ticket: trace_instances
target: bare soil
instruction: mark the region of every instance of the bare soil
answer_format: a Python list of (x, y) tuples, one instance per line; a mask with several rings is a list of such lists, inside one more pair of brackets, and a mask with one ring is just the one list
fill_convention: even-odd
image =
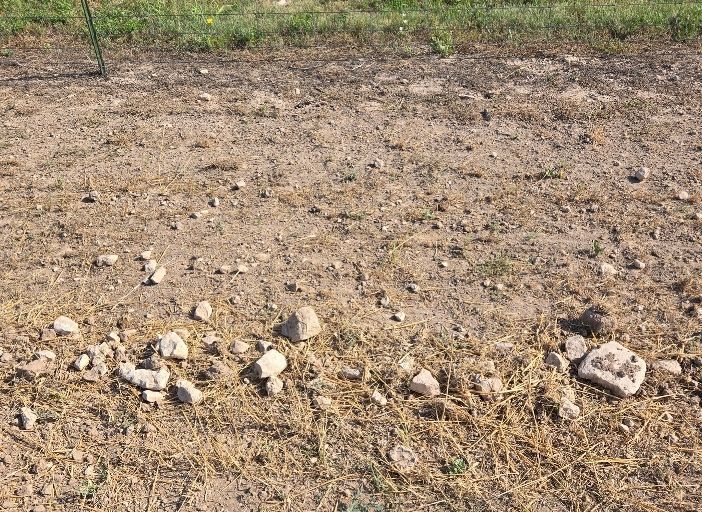
[[(208, 511), (265, 510), (532, 510), (693, 511), (702, 509), (702, 328), (702, 203), (702, 56), (695, 48), (659, 46), (619, 56), (556, 50), (536, 56), (464, 55), (451, 58), (291, 53), (194, 56), (160, 54), (111, 55), (109, 80), (79, 74), (94, 65), (68, 54), (17, 54), (0, 65), (0, 350), (13, 357), (0, 364), (0, 510)], [(190, 330), (188, 362), (169, 365), (174, 376), (193, 380), (206, 395), (202, 405), (182, 405), (172, 392), (160, 408), (141, 403), (138, 391), (112, 373), (98, 382), (87, 382), (70, 366), (77, 356), (112, 330), (136, 329), (124, 343), (134, 363), (148, 355), (157, 334), (181, 327)], [(635, 397), (619, 399), (569, 373), (559, 374), (543, 366), (544, 356), (576, 331), (587, 335), (589, 347), (614, 338), (645, 359), (649, 367), (645, 382)], [(283, 393), (267, 398), (248, 367), (259, 355), (253, 348), (237, 361), (202, 342), (212, 330), (223, 342), (271, 340), (289, 359)], [(273, 327), (301, 305), (312, 305), (324, 324), (322, 334), (304, 344), (290, 344)], [(587, 333), (576, 320), (593, 303), (605, 308), (615, 328), (600, 337)], [(15, 370), (44, 348), (59, 355), (51, 371), (30, 382)], [(429, 399), (409, 392), (409, 380), (423, 366), (440, 381), (443, 394)], [(82, 336), (40, 340), (41, 332), (61, 314), (80, 322)], [(146, 286), (139, 254), (149, 248), (169, 273), (160, 285)], [(475, 374), (500, 376), (504, 391), (486, 401), (470, 389)], [(571, 389), (582, 412), (573, 422), (558, 418), (559, 396)], [(236, 377), (208, 382), (201, 373), (217, 358), (233, 368)], [(413, 449), (419, 462), (402, 470), (387, 457), (397, 444)], [(24, 431), (16, 424), (19, 407), (30, 406), (40, 417), (36, 430)], [(678, 359), (684, 371), (677, 377), (650, 368), (657, 359)], [(191, 320), (192, 307), (203, 299), (214, 306), (208, 323)], [(363, 380), (347, 381), (337, 375), (343, 366), (364, 367)], [(96, 255), (119, 254), (115, 267), (95, 268)], [(218, 274), (221, 265), (247, 265), (247, 273)], [(651, 169), (651, 177), (640, 183), (630, 178), (641, 165)], [(332, 399), (332, 407), (322, 412), (312, 401), (318, 394)], [(371, 404), (374, 389), (388, 397), (387, 407)], [(601, 275), (603, 261), (614, 265), (617, 275)], [(94, 204), (81, 200), (92, 189), (101, 195)], [(398, 309), (407, 314), (402, 324), (390, 319)]]

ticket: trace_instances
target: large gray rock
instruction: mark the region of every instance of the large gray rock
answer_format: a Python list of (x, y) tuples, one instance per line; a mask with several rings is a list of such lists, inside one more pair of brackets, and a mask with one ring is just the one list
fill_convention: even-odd
[(177, 396), (181, 402), (193, 404), (197, 404), (203, 401), (203, 395), (201, 391), (197, 389), (193, 383), (184, 379), (179, 379), (176, 383)]
[(596, 383), (609, 390), (618, 397), (627, 397), (636, 393), (644, 380), (646, 371), (646, 364), (644, 360), (633, 352), (620, 344), (612, 341), (590, 351), (581, 362), (578, 369), (578, 377)]
[(183, 360), (187, 359), (188, 355), (188, 347), (184, 340), (175, 332), (172, 331), (167, 333), (158, 341), (157, 346), (159, 353), (163, 358)]
[(64, 316), (60, 316), (54, 320), (53, 327), (54, 331), (59, 335), (69, 335), (79, 331), (79, 325), (75, 321), (68, 317)]
[(310, 306), (306, 306), (299, 309), (291, 315), (281, 328), (281, 334), (294, 342), (307, 340), (315, 336), (321, 332), (321, 324), (314, 310)]
[(121, 378), (140, 388), (149, 390), (160, 391), (166, 388), (170, 374), (169, 370), (164, 366), (157, 371), (146, 369), (136, 369), (132, 363), (122, 363), (119, 367), (119, 374)]
[(284, 355), (274, 349), (267, 352), (253, 364), (253, 371), (257, 377), (262, 379), (279, 375), (287, 366), (287, 361)]

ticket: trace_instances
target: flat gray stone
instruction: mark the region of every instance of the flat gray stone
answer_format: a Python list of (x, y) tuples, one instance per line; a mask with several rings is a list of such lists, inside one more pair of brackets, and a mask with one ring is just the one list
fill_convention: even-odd
[(163, 358), (183, 360), (187, 359), (188, 355), (188, 347), (184, 340), (175, 332), (172, 331), (167, 333), (158, 341), (157, 346), (159, 353)]
[(294, 342), (307, 340), (317, 335), (321, 332), (321, 325), (315, 311), (309, 305), (296, 310), (281, 327), (281, 334)]
[(567, 338), (564, 344), (566, 358), (572, 362), (577, 363), (584, 357), (587, 352), (587, 345), (583, 336), (579, 335), (575, 335)]
[(590, 351), (581, 362), (578, 369), (578, 377), (596, 383), (609, 390), (618, 397), (627, 397), (636, 393), (644, 380), (646, 372), (646, 364), (644, 360), (633, 352), (617, 342), (612, 341)]
[(287, 366), (287, 361), (284, 355), (274, 349), (267, 352), (253, 364), (253, 370), (256, 376), (261, 379), (279, 375)]
[(79, 331), (79, 325), (75, 321), (68, 317), (64, 316), (60, 316), (54, 320), (53, 327), (54, 331), (59, 335), (69, 335)]

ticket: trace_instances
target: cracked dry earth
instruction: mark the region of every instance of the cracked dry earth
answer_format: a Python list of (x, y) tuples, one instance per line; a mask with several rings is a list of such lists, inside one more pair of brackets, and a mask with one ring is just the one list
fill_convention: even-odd
[[(0, 397), (0, 510), (214, 511), (230, 510), (699, 510), (702, 506), (700, 407), (702, 288), (702, 57), (693, 47), (661, 47), (626, 55), (544, 53), (539, 57), (374, 58), (350, 55), (319, 63), (308, 51), (267, 63), (260, 54), (226, 63), (213, 57), (114, 56), (109, 80), (60, 74), (74, 70), (70, 56), (17, 55), (21, 68), (0, 62)], [(578, 378), (574, 367), (561, 374), (544, 367), (543, 357), (581, 327), (574, 320), (592, 303), (604, 304), (616, 327), (605, 337), (586, 333), (589, 347), (615, 338), (648, 361), (678, 359), (680, 376), (649, 370), (637, 395), (621, 400)], [(79, 354), (114, 330), (122, 333), (128, 358), (137, 363), (152, 353), (157, 334), (186, 328), (190, 350), (187, 362), (169, 363), (172, 378), (193, 381), (205, 395), (200, 405), (181, 404), (170, 387), (160, 406), (140, 402), (140, 392), (116, 376), (116, 363), (108, 360), (109, 374), (91, 383), (70, 367)], [(255, 349), (233, 360), (204, 341), (208, 335), (224, 342), (269, 340), (288, 358), (283, 391), (269, 398), (250, 371)], [(273, 327), (303, 304), (312, 306), (322, 320), (322, 334), (303, 343), (289, 343)], [(29, 381), (15, 370), (40, 350), (52, 350), (58, 355), (49, 372)], [(409, 391), (409, 380), (424, 367), (440, 382), (441, 395), (425, 398)], [(471, 391), (470, 381), (477, 374), (499, 376), (505, 387), (487, 400)], [(81, 334), (54, 338), (41, 332), (62, 314), (78, 322)], [(147, 287), (140, 253), (147, 250), (168, 273), (159, 284)], [(583, 412), (571, 422), (557, 417), (558, 397), (566, 389)], [(233, 370), (227, 379), (204, 380), (200, 375), (216, 360)], [(31, 407), (39, 416), (34, 430), (22, 430), (16, 420), (21, 407)], [(214, 307), (208, 322), (192, 320), (192, 308), (205, 299)], [(345, 366), (363, 369), (360, 380), (339, 377)], [(117, 254), (115, 265), (96, 267), (96, 257)], [(630, 179), (643, 165), (651, 171), (644, 181)], [(399, 465), (388, 453), (408, 454)]]

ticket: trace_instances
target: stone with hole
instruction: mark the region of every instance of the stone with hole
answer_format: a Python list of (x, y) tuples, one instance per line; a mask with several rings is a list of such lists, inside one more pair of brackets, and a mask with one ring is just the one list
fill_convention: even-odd
[(633, 352), (617, 342), (613, 341), (604, 344), (590, 351), (583, 359), (578, 368), (578, 377), (596, 383), (607, 389), (620, 398), (627, 397), (636, 393), (645, 379), (646, 369), (646, 362)]

